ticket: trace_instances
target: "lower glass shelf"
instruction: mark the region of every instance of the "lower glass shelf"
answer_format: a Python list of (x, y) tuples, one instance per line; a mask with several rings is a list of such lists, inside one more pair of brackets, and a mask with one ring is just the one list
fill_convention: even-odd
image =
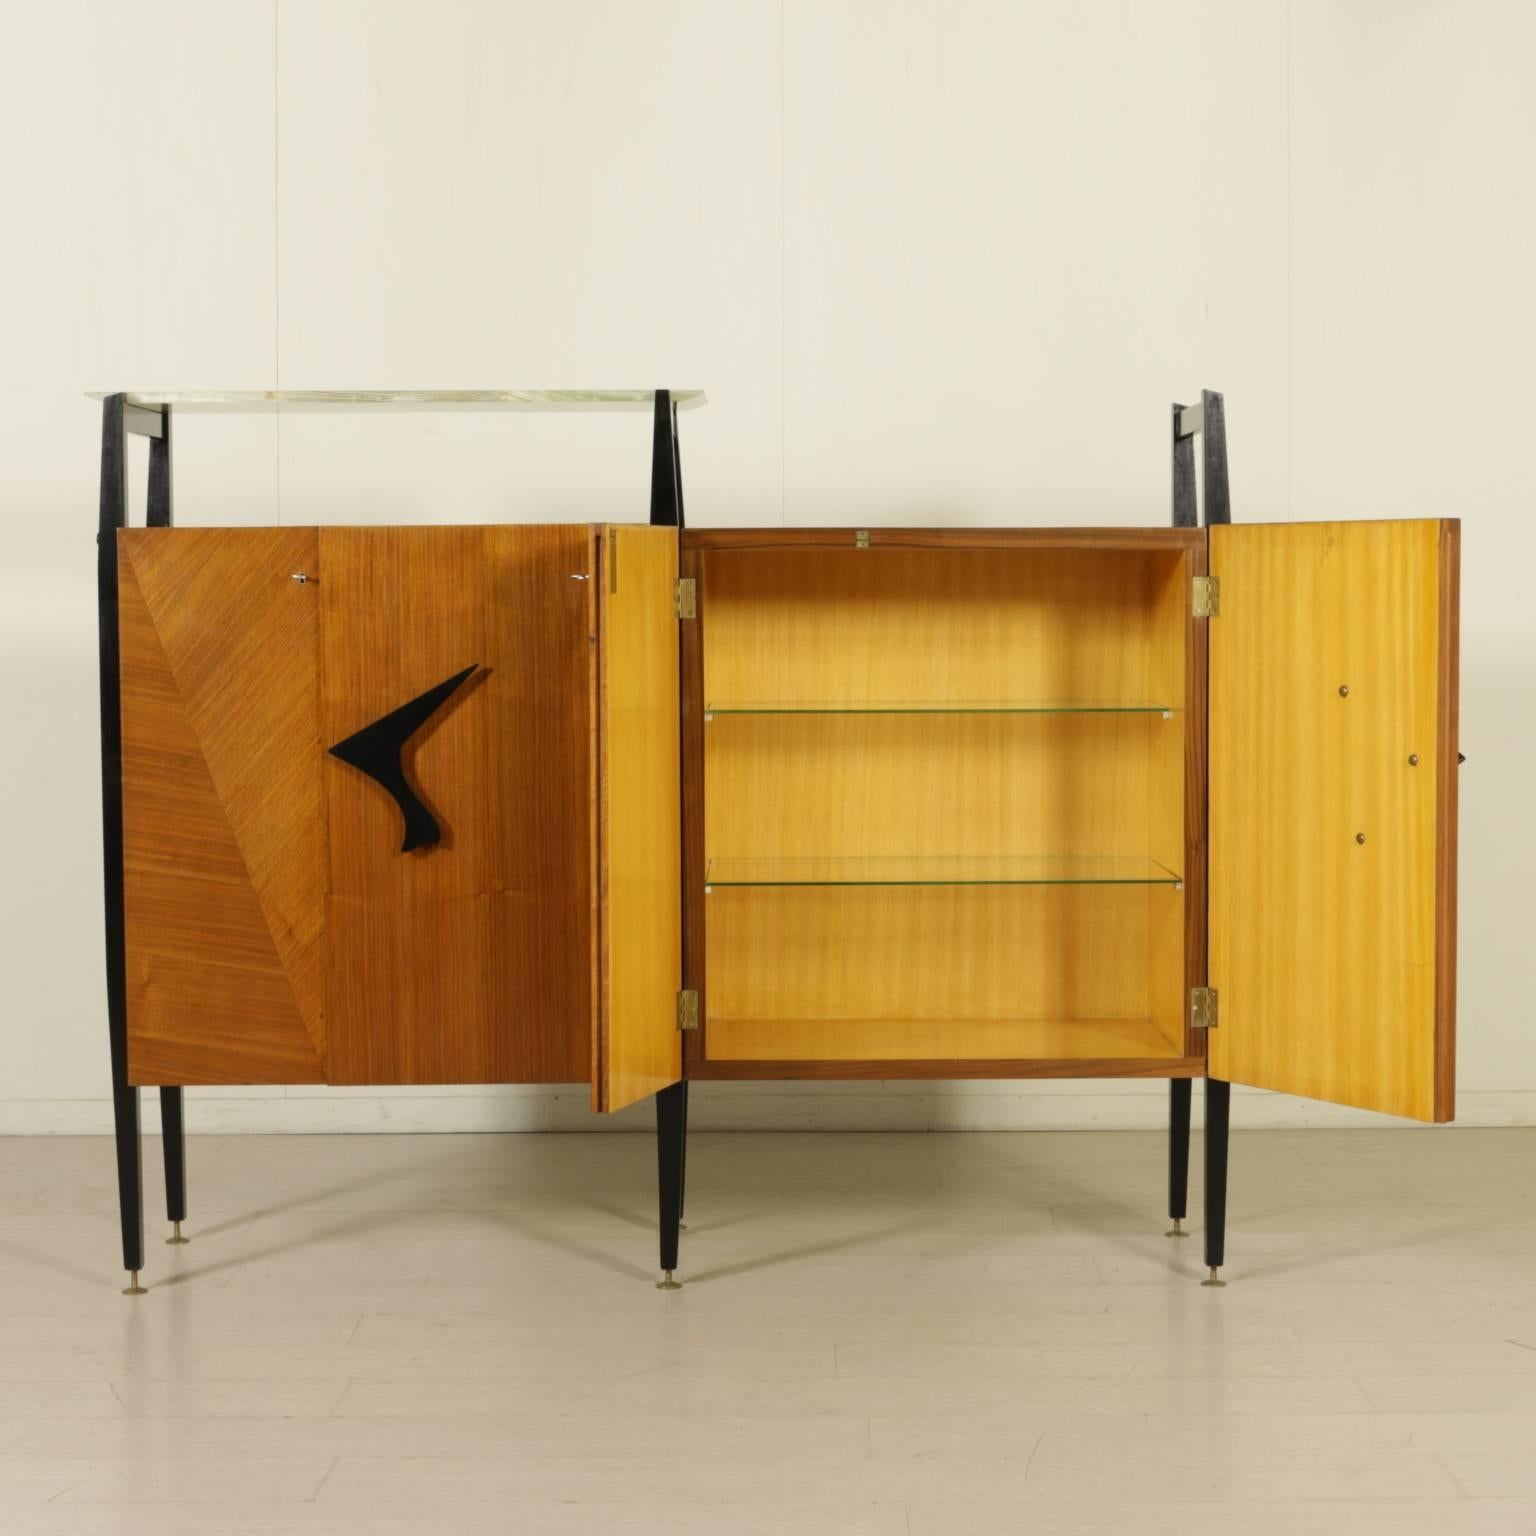
[(1152, 858), (1140, 856), (1022, 855), (1014, 856), (903, 856), (786, 858), (714, 858), (706, 861), (706, 891), (715, 887), (1005, 885), (1157, 885), (1181, 887), (1182, 877)]
[(708, 1061), (815, 1061), (826, 1062), (1011, 1060), (1021, 1062), (1173, 1061), (1184, 1056), (1182, 1017), (1176, 1012), (1165, 1022), (1149, 1017), (1104, 1018), (1086, 1017), (1030, 1019), (812, 1018), (740, 1018), (711, 1015), (705, 1023)]

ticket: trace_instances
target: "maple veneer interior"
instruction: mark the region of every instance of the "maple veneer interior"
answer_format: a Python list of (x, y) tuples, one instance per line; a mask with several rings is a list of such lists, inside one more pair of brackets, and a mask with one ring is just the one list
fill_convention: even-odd
[(1185, 1056), (1185, 761), (1190, 569), (1184, 550), (1117, 548), (839, 548), (775, 545), (701, 551), (705, 751), (706, 946), (705, 1049), (707, 1061), (1176, 1060)]

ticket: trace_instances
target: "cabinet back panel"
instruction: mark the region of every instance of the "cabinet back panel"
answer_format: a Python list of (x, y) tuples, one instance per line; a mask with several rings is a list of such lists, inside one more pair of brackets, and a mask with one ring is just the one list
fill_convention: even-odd
[(1171, 887), (935, 887), (716, 889), (705, 899), (708, 942), (708, 1051), (710, 1059), (885, 1059), (1182, 1056), (1182, 893)]
[(707, 550), (702, 557), (701, 601), (707, 627), (704, 686), (706, 705), (778, 700), (870, 702), (924, 700), (1088, 701), (1161, 704), (1178, 709), (1184, 705), (1183, 628), (1169, 621), (1160, 600), (1185, 563), (1181, 551), (817, 549)]
[[(710, 860), (1067, 855), (1152, 858), (1179, 874), (1184, 863), (1188, 560), (1183, 551), (845, 548), (704, 550), (698, 560), (703, 638), (705, 871)], [(708, 1061), (1181, 1058), (1184, 1054), (1184, 893), (1173, 886), (714, 887), (704, 901)], [(991, 704), (1158, 706), (1172, 712), (943, 712), (982, 700)], [(917, 702), (938, 712), (860, 713), (861, 707)], [(736, 713), (737, 708), (815, 704), (817, 713)]]
[(1183, 720), (1140, 715), (911, 715), (717, 716), (706, 725), (706, 845), (710, 859), (757, 858), (1066, 854), (1160, 856), (1175, 873), (1182, 869), (1182, 843), (1154, 852), (1150, 813), (1155, 797), (1178, 816), (1182, 768)]

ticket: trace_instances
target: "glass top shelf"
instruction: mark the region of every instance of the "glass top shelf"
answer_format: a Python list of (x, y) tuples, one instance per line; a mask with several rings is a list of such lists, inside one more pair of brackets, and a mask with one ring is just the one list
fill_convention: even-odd
[(1134, 885), (1182, 886), (1182, 877), (1155, 860), (1139, 856), (1021, 855), (1013, 856), (899, 856), (783, 858), (715, 858), (707, 861), (705, 887), (833, 886)]
[(1088, 700), (895, 700), (889, 701), (734, 701), (705, 704), (706, 717), (745, 715), (954, 714), (1156, 714), (1168, 719), (1175, 712), (1170, 704), (1142, 701), (1125, 702)]
[[(443, 390), (284, 390), (154, 390), (125, 392), (127, 405), (151, 408), (163, 406), (201, 411), (262, 411), (267, 409), (393, 406), (422, 409), (461, 408), (539, 411), (613, 409), (653, 409), (656, 390), (648, 389)], [(684, 409), (706, 404), (705, 391), (698, 389), (670, 390), (672, 404)], [(102, 400), (113, 391), (88, 391), (89, 398)]]

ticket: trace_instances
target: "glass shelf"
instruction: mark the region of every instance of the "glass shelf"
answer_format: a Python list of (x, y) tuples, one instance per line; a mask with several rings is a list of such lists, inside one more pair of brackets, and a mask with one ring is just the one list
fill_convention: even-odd
[(719, 716), (756, 715), (951, 714), (1155, 714), (1170, 719), (1174, 711), (1171, 705), (1151, 702), (962, 700), (952, 701), (897, 700), (893, 701), (737, 701), (705, 704), (706, 720)]
[(1133, 856), (1021, 855), (1017, 856), (904, 856), (788, 858), (714, 858), (706, 864), (706, 888), (793, 886), (1058, 885), (1157, 885), (1181, 887), (1182, 877), (1151, 858)]

